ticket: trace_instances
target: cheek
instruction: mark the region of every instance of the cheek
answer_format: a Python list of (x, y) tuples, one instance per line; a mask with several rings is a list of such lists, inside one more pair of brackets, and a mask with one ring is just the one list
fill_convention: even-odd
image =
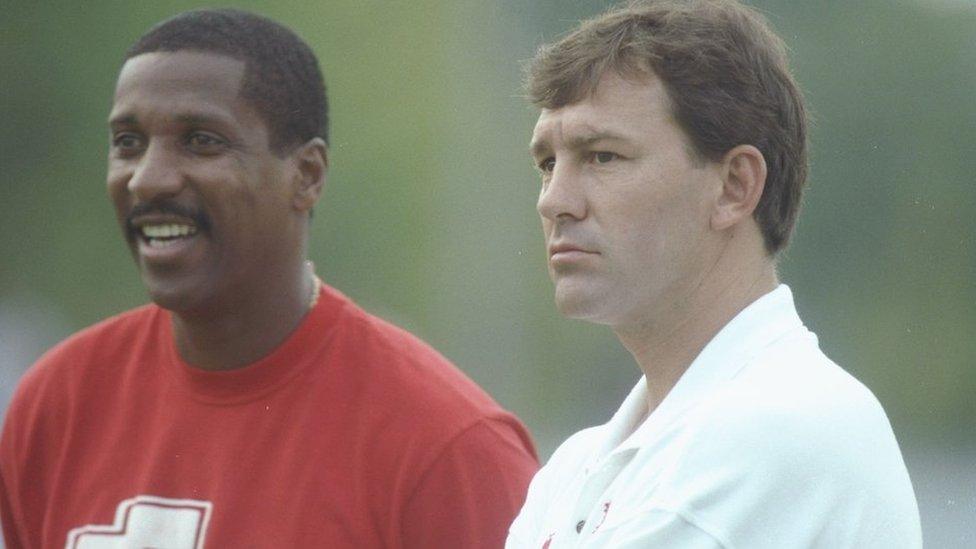
[(622, 248), (621, 253), (627, 256), (624, 260), (641, 270), (647, 270), (648, 263), (658, 269), (673, 262), (677, 256), (687, 252), (687, 247), (697, 231), (698, 219), (698, 212), (694, 210), (688, 196), (678, 193), (657, 193), (653, 196), (649, 195), (633, 196), (617, 205), (615, 231)]
[(123, 170), (110, 159), (108, 162), (106, 169), (106, 183), (107, 189), (110, 195), (113, 195), (117, 192), (116, 189), (120, 184), (123, 179)]
[(221, 236), (242, 255), (257, 259), (281, 246), (283, 231), (287, 226), (290, 209), (290, 203), (282, 198), (280, 194), (266, 187), (256, 187), (264, 184), (252, 180), (236, 188), (234, 192), (212, 197), (208, 204), (214, 217), (220, 220)]
[(110, 167), (106, 180), (106, 189), (108, 196), (114, 207), (120, 219), (126, 215), (129, 207), (129, 195), (127, 187), (127, 183), (128, 179), (125, 174), (117, 170), (112, 170)]

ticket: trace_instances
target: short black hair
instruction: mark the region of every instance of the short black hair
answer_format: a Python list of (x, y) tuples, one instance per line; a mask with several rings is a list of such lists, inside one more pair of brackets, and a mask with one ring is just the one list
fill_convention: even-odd
[(245, 11), (233, 9), (205, 9), (183, 12), (154, 26), (131, 46), (125, 56), (125, 61), (142, 54), (155, 52), (198, 51), (228, 56), (244, 62), (246, 67), (241, 96), (255, 107), (269, 128), (272, 149), (282, 152), (316, 137), (328, 142), (328, 107), (325, 86), (317, 58), (308, 45), (291, 30), (268, 18)]

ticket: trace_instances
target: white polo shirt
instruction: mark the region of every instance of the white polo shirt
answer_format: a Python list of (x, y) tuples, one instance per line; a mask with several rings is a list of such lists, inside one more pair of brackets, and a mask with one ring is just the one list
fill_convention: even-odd
[(816, 336), (801, 324), (788, 287), (781, 285), (743, 310), (709, 342), (656, 410), (641, 423), (647, 409), (645, 378), (641, 379), (608, 423), (578, 432), (562, 444), (532, 481), (525, 505), (511, 527), (506, 548), (726, 548), (754, 549), (825, 548), (921, 548), (921, 530), (917, 505), (904, 462), (884, 410), (870, 391), (820, 352)]

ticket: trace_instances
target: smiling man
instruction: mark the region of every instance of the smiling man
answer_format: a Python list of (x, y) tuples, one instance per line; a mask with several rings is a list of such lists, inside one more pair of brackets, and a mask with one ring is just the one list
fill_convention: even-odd
[(46, 354), (25, 376), (8, 413), (0, 447), (0, 515), (8, 548), (167, 547), (177, 549), (271, 547), (499, 547), (537, 466), (530, 438), (521, 424), (432, 349), (410, 335), (370, 315), (318, 279), (306, 257), (309, 222), (326, 180), (328, 133), (325, 89), (314, 53), (295, 34), (268, 19), (235, 10), (186, 12), (153, 28), (130, 49), (120, 73), (111, 110), (107, 186), (123, 232), (153, 303), (83, 330)]
[(561, 445), (532, 482), (526, 503), (510, 530), (508, 548), (698, 548), (921, 547), (918, 510), (903, 459), (885, 413), (871, 392), (824, 355), (796, 312), (790, 289), (777, 279), (776, 262), (794, 227), (806, 174), (806, 119), (801, 94), (788, 68), (784, 45), (758, 13), (732, 0), (654, 0), (629, 4), (585, 23), (558, 42), (540, 49), (529, 70), (528, 93), (541, 110), (530, 147), (543, 179), (538, 202), (557, 308), (566, 316), (611, 326), (644, 374), (608, 424), (578, 432)]

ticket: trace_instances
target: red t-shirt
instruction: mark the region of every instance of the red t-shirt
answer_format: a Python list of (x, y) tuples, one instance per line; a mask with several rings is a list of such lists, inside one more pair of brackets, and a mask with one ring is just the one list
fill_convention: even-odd
[(211, 373), (186, 365), (175, 352), (169, 313), (150, 304), (84, 330), (51, 350), (26, 374), (9, 409), (0, 446), (0, 512), (8, 549), (63, 547), (92, 549), (105, 547), (230, 548), (502, 547), (509, 525), (521, 505), (538, 461), (526, 429), (438, 353), (411, 335), (362, 311), (338, 291), (325, 287), (318, 304), (281, 346), (259, 362), (237, 370)]

